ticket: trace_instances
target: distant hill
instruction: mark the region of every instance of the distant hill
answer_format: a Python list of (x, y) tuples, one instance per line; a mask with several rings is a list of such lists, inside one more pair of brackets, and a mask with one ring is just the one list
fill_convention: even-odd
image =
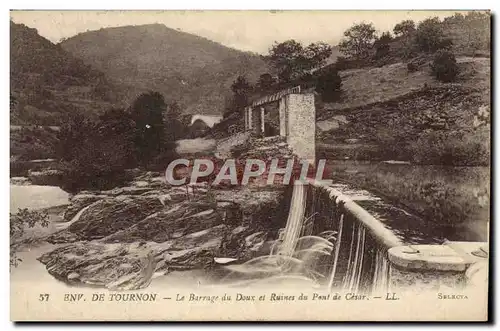
[(223, 114), (225, 99), (231, 93), (230, 86), (238, 75), (246, 75), (251, 82), (255, 82), (260, 74), (268, 71), (266, 64), (258, 55), (235, 50), (201, 37), (169, 28), (160, 24), (149, 25), (108, 28), (82, 33), (63, 41), (60, 45), (64, 49), (100, 70), (113, 80), (126, 86), (131, 98), (144, 91), (153, 90), (162, 93), (167, 101), (176, 101), (183, 107), (184, 113), (197, 114)]
[(74, 57), (59, 46), (40, 36), (37, 31), (22, 24), (17, 24), (10, 21), (10, 71), (11, 103), (11, 124), (22, 124), (55, 125), (60, 124), (68, 113), (80, 111), (90, 114), (104, 110), (114, 105), (119, 96), (118, 89), (109, 82), (103, 73), (86, 64), (81, 60)]

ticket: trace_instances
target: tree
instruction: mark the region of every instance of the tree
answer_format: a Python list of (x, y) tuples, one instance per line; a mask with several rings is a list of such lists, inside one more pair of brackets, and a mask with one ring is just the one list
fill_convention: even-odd
[(376, 58), (380, 58), (385, 56), (389, 53), (390, 49), (390, 43), (391, 43), (393, 39), (389, 31), (382, 33), (382, 35), (374, 42), (374, 46), (376, 50), (375, 56)]
[(135, 133), (135, 124), (129, 113), (121, 109), (110, 109), (100, 116), (97, 120), (93, 121), (82, 116), (73, 116), (61, 129), (58, 135), (60, 139), (59, 153), (61, 154), (62, 161), (60, 167), (63, 173), (61, 186), (68, 192), (76, 192), (82, 189), (109, 189), (125, 183), (126, 178), (125, 169), (135, 167), (135, 147), (134, 143)]
[(269, 51), (267, 59), (273, 67), (277, 70), (278, 76), (280, 81), (287, 82), (291, 80), (297, 71), (300, 71), (300, 63), (303, 53), (303, 48), (302, 44), (294, 40), (287, 40), (287, 41), (280, 43), (275, 42), (275, 43)]
[(261, 91), (265, 92), (269, 90), (276, 82), (274, 77), (270, 74), (269, 73), (265, 73), (261, 75), (260, 76), (257, 83), (257, 88)]
[(112, 108), (107, 111), (99, 116), (99, 120), (95, 123), (98, 133), (101, 135), (111, 135), (120, 136), (125, 139), (125, 138), (130, 140), (130, 138), (133, 134), (135, 128), (135, 124), (130, 113), (126, 112), (124, 109), (116, 108)]
[[(113, 152), (113, 156), (111, 157), (116, 159), (114, 162), (128, 168), (135, 166), (137, 161), (136, 156), (134, 143), (135, 135), (135, 123), (131, 113), (121, 108), (112, 108), (101, 115), (95, 125), (97, 132), (98, 139), (104, 141), (109, 141), (111, 145), (115, 144), (116, 148)], [(110, 154), (106, 150), (105, 153)]]
[(226, 107), (227, 109), (225, 113), (225, 117), (235, 112), (241, 112), (246, 107), (248, 103), (248, 99), (251, 92), (252, 88), (245, 76), (240, 75), (236, 79), (231, 86), (231, 88), (233, 95), (229, 102), (229, 103)]
[(45, 228), (49, 226), (49, 216), (46, 212), (34, 210), (29, 210), (26, 208), (22, 209), (20, 207), (16, 213), (10, 213), (10, 267), (17, 267), (22, 260), (17, 254), (18, 249), (22, 241), (23, 236), (28, 228), (32, 228), (38, 225)]
[(443, 82), (450, 82), (454, 81), (459, 71), (455, 56), (452, 52), (444, 50), (439, 50), (435, 55), (431, 68), (434, 75), (437, 79)]
[(412, 35), (416, 30), (415, 23), (413, 20), (405, 20), (395, 25), (393, 32), (396, 36), (400, 37), (401, 36), (403, 37)]
[(304, 56), (306, 64), (305, 66), (305, 70), (315, 69), (320, 67), (326, 64), (326, 60), (331, 56), (332, 50), (331, 46), (323, 42), (315, 42), (317, 43), (312, 43), (307, 46), (304, 51)]
[(316, 85), (316, 92), (320, 94), (323, 101), (326, 102), (330, 102), (337, 101), (340, 95), (342, 83), (341, 77), (340, 77), (336, 68), (330, 67), (319, 75)]
[(321, 42), (312, 43), (306, 47), (305, 47), (300, 43), (292, 39), (281, 43), (275, 43), (269, 51), (269, 54), (266, 58), (269, 62), (277, 71), (280, 82), (289, 82), (303, 75), (312, 69), (317, 68), (325, 64), (327, 58), (332, 54), (331, 46), (325, 43)]
[(158, 92), (150, 92), (139, 95), (133, 104), (131, 109), (132, 117), (135, 123), (135, 139), (134, 139), (138, 161), (144, 165), (148, 164), (150, 161), (162, 151), (165, 134), (165, 125), (163, 119), (163, 113), (167, 111), (167, 107), (163, 95)]
[(447, 49), (451, 48), (452, 44), (451, 39), (445, 38), (442, 26), (440, 21), (438, 17), (429, 18), (421, 22), (418, 26), (416, 33), (415, 39), (416, 43), (421, 51), (428, 53), (433, 53), (440, 49)]
[(240, 75), (236, 79), (231, 86), (231, 89), (234, 94), (242, 97), (247, 95), (251, 87), (245, 76)]
[(416, 29), (415, 22), (412, 20), (405, 20), (395, 25), (393, 31), (395, 36), (397, 36), (402, 44), (402, 53), (403, 57), (407, 58), (414, 54), (416, 50), (414, 40)]
[(353, 57), (358, 60), (365, 59), (369, 56), (369, 52), (372, 47), (374, 42), (376, 38), (376, 31), (373, 24), (362, 23), (356, 24), (344, 32), (344, 39), (339, 43), (339, 47), (340, 51), (348, 56)]
[(490, 41), (491, 35), (490, 30), (491, 18), (489, 14), (475, 11), (470, 11), (467, 15), (463, 16), (463, 25), (465, 25), (467, 37), (466, 44), (472, 51), (474, 55), (477, 50), (484, 49), (490, 49)]
[(175, 101), (173, 102), (172, 102), (167, 106), (167, 110), (165, 112), (166, 118), (172, 118), (179, 119), (182, 113), (181, 108), (177, 102)]
[(59, 158), (64, 161), (70, 161), (76, 158), (78, 153), (75, 147), (81, 145), (93, 131), (94, 123), (87, 117), (80, 113), (70, 113), (61, 126), (57, 136), (59, 142), (56, 148), (56, 153)]
[(167, 142), (173, 142), (180, 139), (185, 138), (188, 132), (188, 128), (190, 123), (185, 124), (182, 120), (182, 113), (181, 108), (178, 103), (174, 101), (168, 105), (167, 109), (164, 113), (163, 119), (165, 126), (165, 138)]

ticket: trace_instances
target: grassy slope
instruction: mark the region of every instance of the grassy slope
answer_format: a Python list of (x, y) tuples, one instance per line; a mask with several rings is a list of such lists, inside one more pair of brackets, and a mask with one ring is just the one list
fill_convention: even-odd
[[(375, 160), (380, 159), (401, 159), (415, 161), (415, 155), (425, 155), (425, 150), (451, 148), (451, 155), (455, 157), (465, 151), (466, 157), (474, 156), (478, 149), (490, 150), (490, 125), (474, 128), (473, 120), (481, 106), (490, 107), (490, 58), (458, 58), (461, 73), (458, 82), (446, 84), (438, 82), (430, 75), (428, 64), (423, 65), (418, 72), (408, 73), (405, 64), (398, 63), (378, 68), (357, 69), (342, 72), (344, 93), (343, 101), (333, 104), (319, 104), (318, 117), (321, 127), (334, 129), (318, 133), (318, 144), (325, 144), (329, 147), (327, 152), (320, 148), (317, 157), (342, 159), (346, 156)], [(450, 226), (457, 236), (469, 240), (487, 240), (487, 223), (490, 219), (489, 210), (489, 167), (403, 166), (376, 164), (345, 164), (333, 161), (332, 166), (337, 180), (349, 182), (357, 186), (373, 190), (403, 205), (435, 223)], [(445, 136), (450, 145), (433, 146), (432, 142), (418, 139), (432, 134), (439, 134)], [(345, 125), (334, 120), (340, 116), (349, 122)], [(480, 158), (489, 160), (489, 153)], [(457, 135), (463, 139), (456, 140)]]
[[(384, 158), (407, 159), (412, 157), (410, 146), (405, 146), (418, 140), (422, 135), (456, 133), (469, 133), (472, 138), (478, 131), (481, 136), (485, 133), (473, 129), (474, 118), (481, 106), (489, 107), (490, 91), (490, 58), (466, 58), (458, 58), (461, 73), (457, 83), (440, 83), (431, 76), (428, 62), (416, 72), (410, 74), (402, 62), (378, 68), (355, 69), (341, 72), (343, 79), (343, 96), (340, 102), (329, 104), (319, 104), (317, 111), (318, 122), (323, 130), (318, 132), (318, 142), (329, 144), (344, 144), (351, 139), (356, 139), (357, 144), (377, 145), (379, 149), (371, 153), (353, 150), (360, 156), (370, 159)], [(348, 123), (337, 125), (336, 119), (340, 115), (344, 116)], [(399, 151), (386, 149), (396, 142)], [(387, 154), (377, 155), (382, 148)], [(342, 158), (347, 155), (340, 154), (336, 156)], [(407, 147), (410, 155), (404, 151)], [(332, 153), (329, 157), (336, 157)]]
[(429, 62), (421, 66), (418, 72), (408, 73), (406, 64), (401, 62), (389, 65), (379, 68), (370, 68), (346, 70), (339, 73), (342, 78), (342, 99), (339, 103), (324, 104), (324, 109), (329, 110), (336, 110), (349, 109), (372, 104), (377, 102), (386, 101), (399, 97), (414, 91), (421, 90), (426, 83), (428, 87), (443, 87), (457, 85), (474, 89), (481, 93), (488, 92), (485, 96), (485, 101), (489, 101), (490, 77), (490, 58), (483, 58), (459, 57), (457, 61), (461, 70), (461, 74), (457, 83), (441, 83), (431, 76)]
[(167, 100), (179, 102), (186, 113), (219, 114), (223, 112), (225, 97), (230, 91), (230, 86), (238, 75), (246, 75), (250, 80), (255, 82), (259, 75), (267, 71), (266, 65), (259, 56), (229, 48), (201, 37), (168, 28), (159, 24), (108, 28), (79, 34), (62, 42), (61, 45), (64, 49), (106, 73), (113, 80), (126, 85), (131, 96), (143, 91), (154, 90), (161, 92)]

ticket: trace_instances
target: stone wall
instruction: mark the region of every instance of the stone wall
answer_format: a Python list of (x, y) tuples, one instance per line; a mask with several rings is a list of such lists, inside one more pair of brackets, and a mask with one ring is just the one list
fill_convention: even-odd
[[(315, 113), (314, 94), (290, 94), (285, 97), (285, 101), (287, 110), (287, 143), (292, 149), (295, 155), (302, 159), (307, 159), (311, 163), (315, 164), (315, 132), (316, 128), (315, 121)], [(280, 107), (281, 112), (282, 107)]]
[(470, 267), (481, 269), (474, 266), (488, 261), (488, 256), (486, 252), (484, 256), (477, 256), (473, 254), (486, 245), (486, 243), (478, 242), (448, 242), (442, 245), (417, 245), (393, 247), (388, 252), (389, 260), (391, 264), (390, 281), (390, 288), (394, 291), (402, 291), (410, 289), (438, 291), (462, 290), (471, 283), (488, 284), (488, 277), (487, 273), (476, 273), (477, 277), (472, 281), (468, 280), (467, 274)]
[[(279, 101), (278, 112), (279, 110), (279, 135), (286, 138), (288, 144), (299, 158), (307, 160), (311, 163), (315, 164), (315, 147), (316, 119), (314, 97), (314, 93), (307, 93), (305, 94), (289, 94), (282, 97)], [(270, 115), (268, 110), (268, 116), (265, 115), (264, 105), (245, 108), (245, 130), (250, 130), (259, 135), (263, 132)]]

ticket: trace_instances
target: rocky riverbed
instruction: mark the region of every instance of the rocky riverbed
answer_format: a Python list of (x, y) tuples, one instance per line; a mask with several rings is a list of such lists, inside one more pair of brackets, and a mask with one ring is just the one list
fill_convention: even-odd
[[(148, 287), (152, 279), (174, 272), (196, 271), (205, 270), (207, 274), (217, 274), (221, 268), (215, 261), (230, 261), (242, 263), (258, 256), (269, 254), (272, 245), (278, 236), (279, 229), (285, 226), (288, 210), (286, 195), (292, 193), (283, 185), (262, 185), (256, 181), (246, 186), (219, 185), (214, 186), (204, 183), (174, 187), (166, 183), (163, 174), (131, 169), (130, 173), (134, 178), (124, 186), (105, 191), (82, 191), (70, 197), (69, 202), (58, 214), (49, 231), (45, 231), (36, 241), (49, 247), (39, 254), (37, 259), (54, 279), (72, 286), (102, 287), (114, 290), (130, 290)], [(216, 154), (221, 160), (241, 155), (266, 160), (272, 157), (293, 157), (280, 138), (256, 140), (245, 136), (237, 141), (220, 144)]]
[(57, 230), (43, 239), (49, 243), (58, 245), (54, 249), (41, 255), (38, 259), (53, 277), (68, 284), (104, 287), (115, 290), (129, 290), (147, 287), (154, 277), (178, 270), (207, 269), (215, 268), (214, 257), (234, 258), (241, 262), (269, 252), (269, 247), (286, 218), (286, 209), (283, 205), (285, 191), (282, 186), (269, 189), (246, 187), (223, 189), (210, 188), (205, 182), (194, 186), (172, 187), (163, 182), (159, 173), (148, 172), (139, 176), (126, 187), (105, 191), (84, 191), (70, 198), (70, 204), (64, 212), (64, 220), (56, 225)]

